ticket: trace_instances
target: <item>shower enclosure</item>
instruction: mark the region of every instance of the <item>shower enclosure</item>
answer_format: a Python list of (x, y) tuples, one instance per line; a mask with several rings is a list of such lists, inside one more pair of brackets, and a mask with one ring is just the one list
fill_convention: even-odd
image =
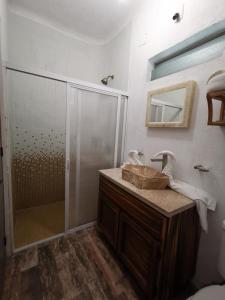
[(7, 70), (7, 92), (10, 140), (10, 148), (13, 208), (14, 226), (14, 241), (16, 247), (21, 247), (27, 244), (64, 232), (65, 175), (65, 149), (66, 127), (66, 95), (67, 91), (66, 84), (62, 82), (15, 71)]
[(7, 103), (5, 112), (8, 122), (8, 152), (12, 226), (13, 235), (13, 248), (17, 249), (64, 233), (90, 223), (96, 220), (98, 196), (98, 170), (119, 166), (123, 158), (124, 139), (126, 118), (127, 98), (121, 92), (91, 84), (76, 82), (69, 82), (65, 79), (43, 76), (38, 73), (26, 72), (7, 68)]

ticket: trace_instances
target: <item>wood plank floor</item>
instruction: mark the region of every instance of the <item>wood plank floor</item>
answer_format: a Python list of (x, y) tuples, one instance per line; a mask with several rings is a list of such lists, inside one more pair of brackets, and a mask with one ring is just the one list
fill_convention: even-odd
[[(139, 299), (134, 290), (130, 281), (129, 276), (104, 242), (98, 235), (94, 227), (87, 230), (52, 241), (40, 248), (32, 248), (22, 252), (8, 259), (6, 266), (5, 272), (3, 296), (2, 300), (93, 300), (115, 300), (137, 300)], [(179, 300), (187, 299), (181, 297)]]

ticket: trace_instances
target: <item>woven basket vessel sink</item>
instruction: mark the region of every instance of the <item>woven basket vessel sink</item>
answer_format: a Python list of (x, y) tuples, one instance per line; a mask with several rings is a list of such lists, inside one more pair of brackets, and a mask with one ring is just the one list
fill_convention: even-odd
[(168, 186), (169, 182), (169, 177), (154, 169), (148, 166), (131, 165), (127, 164), (129, 165), (125, 165), (122, 169), (122, 179), (127, 181), (134, 185), (135, 186), (140, 189), (155, 190), (160, 190), (164, 189)]

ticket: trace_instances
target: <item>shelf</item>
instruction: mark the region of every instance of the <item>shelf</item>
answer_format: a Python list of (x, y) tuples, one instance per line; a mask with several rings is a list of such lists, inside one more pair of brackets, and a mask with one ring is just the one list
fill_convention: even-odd
[[(220, 90), (222, 91), (215, 91), (209, 92), (207, 93), (208, 109), (208, 125), (219, 126), (225, 126), (225, 90)], [(214, 114), (213, 106), (213, 102), (214, 100), (222, 102), (221, 103), (219, 119), (220, 120), (214, 121), (213, 120), (213, 112)]]

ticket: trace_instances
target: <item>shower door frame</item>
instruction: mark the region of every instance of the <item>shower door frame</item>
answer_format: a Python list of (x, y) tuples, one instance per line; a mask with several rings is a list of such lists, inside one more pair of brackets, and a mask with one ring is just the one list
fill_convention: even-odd
[[(1, 108), (1, 125), (3, 154), (3, 169), (4, 191), (5, 221), (5, 234), (7, 242), (6, 245), (6, 255), (9, 256), (13, 254), (29, 248), (46, 242), (87, 227), (96, 222), (94, 222), (70, 229), (69, 228), (69, 166), (70, 160), (68, 160), (69, 156), (69, 116), (69, 101), (71, 101), (71, 89), (73, 89), (89, 91), (107, 95), (117, 97), (117, 117), (115, 146), (114, 153), (114, 168), (117, 164), (118, 145), (119, 133), (120, 111), (122, 97), (125, 97), (123, 127), (121, 154), (121, 160), (123, 159), (126, 140), (128, 100), (129, 96), (127, 92), (107, 87), (100, 86), (100, 85), (60, 75), (37, 69), (24, 67), (23, 66), (11, 64), (3, 62), (2, 69), (3, 73), (4, 93), (3, 100), (0, 104)], [(40, 240), (19, 248), (15, 248), (14, 237), (14, 228), (13, 207), (12, 188), (11, 165), (11, 156), (9, 126), (9, 117), (7, 111), (7, 70), (15, 71), (31, 75), (63, 82), (67, 85), (66, 106), (66, 130), (65, 153), (65, 221), (64, 232), (58, 234), (46, 239)]]
[(127, 96), (109, 89), (104, 89), (101, 87), (82, 85), (78, 83), (68, 82), (67, 85), (67, 114), (66, 137), (66, 180), (65, 187), (66, 191), (65, 204), (65, 233), (71, 233), (84, 228), (90, 226), (96, 222), (93, 222), (70, 229), (69, 226), (69, 200), (70, 166), (70, 120), (69, 116), (70, 106), (75, 99), (73, 98), (74, 94), (73, 95), (72, 90), (76, 90), (77, 94), (78, 109), (77, 114), (77, 123), (78, 127), (77, 131), (76, 156), (77, 163), (76, 172), (76, 196), (79, 200), (78, 191), (79, 180), (80, 168), (80, 158), (79, 154), (80, 142), (80, 127), (79, 129), (80, 121), (80, 113), (82, 97), (81, 92), (83, 91), (87, 91), (103, 95), (110, 96), (114, 97), (117, 102), (117, 109), (115, 137), (114, 154), (114, 158), (113, 167), (116, 168), (117, 166), (118, 154), (119, 132), (121, 112), (121, 107), (122, 97), (126, 97), (124, 105), (124, 112), (122, 128), (122, 139), (121, 156), (121, 160), (123, 160), (124, 156), (126, 129), (127, 110), (128, 100)]

